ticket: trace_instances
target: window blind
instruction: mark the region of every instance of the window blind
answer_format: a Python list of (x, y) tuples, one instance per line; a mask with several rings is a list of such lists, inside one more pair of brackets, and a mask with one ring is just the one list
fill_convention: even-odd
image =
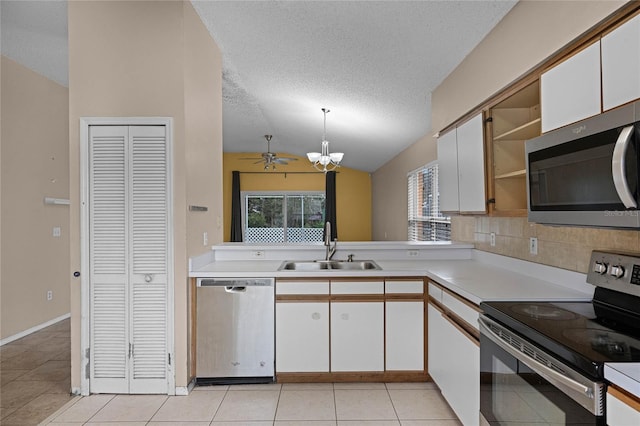
[(451, 237), (451, 230), (450, 217), (445, 216), (440, 212), (438, 182), (438, 164), (434, 162), (418, 169), (408, 174), (408, 241), (450, 241)]

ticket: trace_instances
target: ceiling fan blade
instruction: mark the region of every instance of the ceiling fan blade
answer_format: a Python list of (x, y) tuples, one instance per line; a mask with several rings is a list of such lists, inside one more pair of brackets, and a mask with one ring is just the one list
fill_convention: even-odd
[(239, 158), (239, 160), (262, 160), (262, 158), (260, 157), (246, 157), (242, 158)]
[(297, 158), (289, 157), (278, 157), (278, 159), (282, 159), (288, 161), (295, 161), (299, 160)]
[(272, 162), (284, 165), (286, 165), (288, 164), (288, 160), (284, 158), (277, 158), (273, 160), (272, 161)]

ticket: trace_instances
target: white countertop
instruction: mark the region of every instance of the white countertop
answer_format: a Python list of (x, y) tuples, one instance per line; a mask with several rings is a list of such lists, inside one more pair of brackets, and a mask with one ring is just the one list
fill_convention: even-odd
[(472, 302), (478, 304), (483, 301), (530, 300), (575, 301), (591, 300), (593, 290), (589, 284), (579, 289), (562, 286), (552, 282), (506, 269), (474, 259), (448, 260), (386, 260), (374, 259), (382, 269), (361, 271), (277, 271), (283, 260), (236, 260), (214, 261), (190, 272), (190, 277), (210, 278), (215, 277), (223, 278), (292, 277), (370, 277), (427, 276)]
[[(245, 253), (242, 260), (214, 260), (213, 254), (192, 262), (193, 267), (189, 273), (190, 277), (250, 278), (263, 277), (380, 277), (425, 276), (476, 304), (486, 301), (587, 301), (592, 299), (595, 287), (585, 282), (587, 275), (470, 249), (468, 245), (459, 244), (422, 246), (417, 255), (412, 251), (415, 246), (399, 243), (385, 245), (377, 243), (379, 252), (374, 251), (366, 243), (361, 246), (354, 244), (347, 250), (362, 250), (363, 256), (356, 259), (373, 259), (383, 270), (351, 271), (318, 271), (312, 272), (290, 271), (277, 271), (284, 259), (303, 259), (309, 253), (319, 253), (324, 247), (312, 247), (312, 251), (305, 251), (305, 247), (296, 248), (277, 246), (274, 255), (273, 246), (265, 245), (242, 246), (230, 244), (220, 248), (226, 252), (221, 257), (225, 259), (233, 258), (234, 252)], [(605, 379), (640, 397), (640, 363), (615, 363), (605, 365)], [(256, 252), (260, 253), (260, 259), (250, 259)], [(311, 256), (307, 259), (317, 259), (323, 256)], [(401, 259), (408, 255), (415, 259)]]

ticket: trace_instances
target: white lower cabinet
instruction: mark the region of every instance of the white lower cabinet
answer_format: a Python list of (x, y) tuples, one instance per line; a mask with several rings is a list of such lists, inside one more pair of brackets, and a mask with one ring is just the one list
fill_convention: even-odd
[(329, 302), (277, 302), (276, 307), (276, 372), (329, 372)]
[(408, 371), (424, 369), (424, 301), (386, 301), (386, 308), (386, 370)]
[(331, 371), (337, 372), (360, 371), (384, 371), (384, 302), (331, 302)]
[(443, 395), (462, 423), (466, 426), (479, 425), (479, 412), (480, 390), (479, 382), (480, 370), (480, 356), (478, 344), (465, 334), (459, 330), (433, 305), (429, 302), (428, 309), (428, 364), (429, 373), (440, 389)]

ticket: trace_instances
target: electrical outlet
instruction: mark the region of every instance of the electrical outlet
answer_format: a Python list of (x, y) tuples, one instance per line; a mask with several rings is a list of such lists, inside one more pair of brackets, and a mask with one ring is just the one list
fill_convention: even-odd
[(47, 290), (47, 301), (51, 301), (53, 298), (53, 291), (49, 290), (48, 292)]
[(203, 245), (206, 246), (208, 245), (208, 232), (203, 232)]
[(490, 245), (491, 247), (495, 247), (496, 243), (496, 236), (495, 232), (491, 232), (490, 235)]
[(537, 255), (538, 253), (538, 241), (536, 237), (530, 237), (530, 241), (529, 246), (531, 256), (532, 255)]
[(253, 251), (251, 254), (253, 258), (263, 258), (265, 254), (264, 251)]
[(53, 227), (53, 229), (52, 233), (53, 237), (60, 237), (61, 235), (61, 228), (57, 226), (55, 227)]
[(417, 257), (419, 255), (419, 251), (417, 250), (408, 250), (407, 252), (407, 256), (410, 257)]

